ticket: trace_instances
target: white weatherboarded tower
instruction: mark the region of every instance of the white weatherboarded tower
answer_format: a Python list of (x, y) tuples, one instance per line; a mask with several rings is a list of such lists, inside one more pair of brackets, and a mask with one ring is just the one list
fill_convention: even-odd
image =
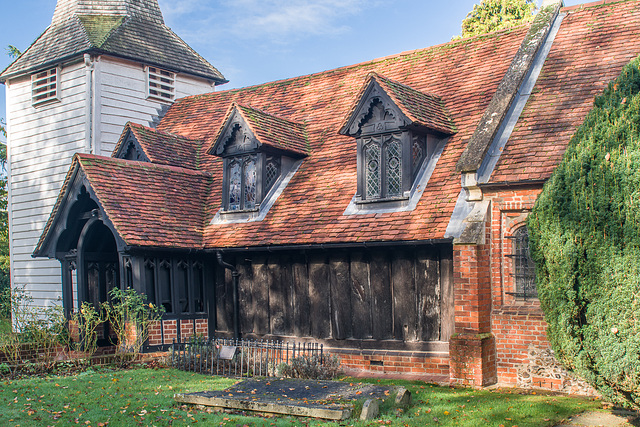
[(215, 86), (226, 82), (222, 74), (194, 51), (165, 25), (157, 0), (58, 0), (51, 24), (24, 53), (0, 74), (0, 81), (6, 85), (7, 109), (9, 193), (9, 215), (12, 287), (25, 286), (38, 305), (45, 305), (61, 296), (60, 263), (56, 260), (33, 259), (31, 256), (53, 207), (74, 154), (78, 152), (110, 155), (127, 121), (151, 126), (174, 100), (180, 97), (213, 91)]

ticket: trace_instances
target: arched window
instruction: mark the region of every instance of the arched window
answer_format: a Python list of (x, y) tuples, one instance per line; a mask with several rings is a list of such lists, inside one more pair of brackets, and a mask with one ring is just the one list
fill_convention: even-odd
[(513, 255), (513, 273), (515, 285), (516, 296), (525, 298), (537, 298), (537, 291), (535, 281), (535, 266), (530, 255), (529, 246), (528, 230), (526, 226), (522, 226), (513, 233), (512, 239)]

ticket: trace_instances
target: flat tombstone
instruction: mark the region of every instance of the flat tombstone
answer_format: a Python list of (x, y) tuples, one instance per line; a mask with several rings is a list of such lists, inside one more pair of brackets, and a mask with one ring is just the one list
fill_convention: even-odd
[(406, 389), (407, 388), (402, 387), (398, 389), (395, 401), (396, 406), (406, 406), (410, 405), (411, 401), (411, 392)]
[(378, 399), (368, 399), (364, 403), (360, 417), (360, 420), (369, 420), (374, 419), (378, 416), (379, 412), (379, 403)]
[(237, 349), (237, 347), (233, 346), (221, 346), (220, 349), (219, 355), (219, 359), (224, 360), (232, 360), (236, 353)]

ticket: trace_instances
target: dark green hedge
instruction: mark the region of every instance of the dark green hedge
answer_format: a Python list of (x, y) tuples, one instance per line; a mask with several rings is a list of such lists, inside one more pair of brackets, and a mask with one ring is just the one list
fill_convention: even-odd
[(563, 160), (545, 185), (529, 219), (531, 250), (535, 262), (539, 297), (549, 325), (548, 337), (560, 361), (583, 377), (615, 402), (640, 407), (640, 93), (640, 74), (638, 57), (625, 67), (620, 75), (595, 101), (593, 108), (570, 142)]

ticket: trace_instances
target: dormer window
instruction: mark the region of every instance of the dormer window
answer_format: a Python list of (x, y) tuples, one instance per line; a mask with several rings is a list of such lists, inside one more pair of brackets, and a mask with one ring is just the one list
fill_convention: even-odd
[(243, 217), (235, 217), (249, 220), (254, 219), (275, 200), (274, 192), (276, 188), (286, 185), (287, 175), (299, 165), (299, 159), (306, 156), (307, 146), (306, 134), (303, 125), (270, 115), (262, 111), (239, 105), (233, 104), (228, 112), (227, 117), (209, 153), (223, 158), (222, 209), (218, 216), (244, 213)]
[(353, 202), (360, 205), (384, 203), (387, 208), (401, 209), (407, 206), (429, 164), (443, 148), (443, 142), (447, 136), (455, 132), (455, 128), (439, 98), (419, 92), (399, 83), (384, 78), (372, 73), (368, 78), (340, 133), (356, 138), (358, 180), (357, 191)]
[(227, 164), (224, 170), (228, 171), (226, 183), (228, 197), (226, 210), (232, 211), (241, 210), (251, 210), (256, 208), (257, 194), (257, 156), (255, 155), (239, 156), (230, 158), (226, 160)]
[(52, 68), (32, 75), (31, 79), (32, 93), (32, 105), (35, 106), (54, 101), (60, 101), (59, 90), (59, 82), (60, 68)]
[(155, 67), (149, 66), (147, 68), (147, 97), (173, 102), (175, 99), (175, 73)]

